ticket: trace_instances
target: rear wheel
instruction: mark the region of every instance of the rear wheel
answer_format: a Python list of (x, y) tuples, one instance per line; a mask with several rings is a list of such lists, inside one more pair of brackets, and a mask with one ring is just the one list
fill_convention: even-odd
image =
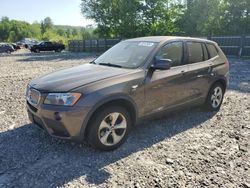
[(222, 104), (224, 96), (225, 90), (222, 84), (220, 83), (215, 83), (211, 88), (208, 94), (205, 106), (209, 111), (218, 111), (220, 108)]
[(40, 53), (40, 50), (38, 49), (35, 50), (36, 53)]
[(110, 107), (104, 108), (94, 115), (95, 116), (90, 123), (88, 128), (87, 137), (88, 142), (94, 147), (98, 149), (108, 151), (108, 150), (112, 150), (117, 148), (122, 144), (123, 144), (127, 137), (131, 126), (131, 120), (130, 115), (127, 110), (122, 107), (118, 106), (112, 106)]

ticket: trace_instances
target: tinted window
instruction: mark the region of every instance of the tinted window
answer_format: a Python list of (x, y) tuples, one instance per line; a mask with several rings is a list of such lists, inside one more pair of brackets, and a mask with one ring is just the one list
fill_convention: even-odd
[(52, 45), (52, 43), (50, 42), (45, 42), (45, 45)]
[(156, 57), (158, 59), (168, 59), (172, 60), (172, 67), (175, 66), (181, 65), (182, 64), (183, 52), (183, 43), (181, 42), (174, 42), (169, 44), (168, 44), (162, 48), (159, 52)]
[(202, 62), (203, 60), (203, 54), (202, 45), (201, 43), (193, 42), (188, 42), (187, 45), (188, 50), (189, 54), (188, 59), (189, 57), (189, 63), (193, 63)]
[(209, 58), (209, 57), (206, 45), (204, 44), (202, 44), (203, 49), (204, 61), (208, 60)]
[(216, 48), (213, 44), (207, 44), (207, 47), (209, 52), (210, 58), (212, 58), (218, 55), (218, 52)]

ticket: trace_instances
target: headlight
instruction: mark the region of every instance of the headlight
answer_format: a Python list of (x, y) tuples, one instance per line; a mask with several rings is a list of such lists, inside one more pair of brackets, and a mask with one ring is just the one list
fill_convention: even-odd
[(49, 93), (46, 98), (44, 102), (44, 104), (58, 105), (65, 106), (72, 106), (78, 101), (81, 96), (81, 94), (79, 93)]

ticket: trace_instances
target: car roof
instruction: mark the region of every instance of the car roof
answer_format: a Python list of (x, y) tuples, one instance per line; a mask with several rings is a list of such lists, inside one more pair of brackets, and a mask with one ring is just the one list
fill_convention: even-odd
[(9, 44), (7, 43), (0, 43), (1, 46), (9, 46)]
[(157, 43), (170, 41), (171, 40), (187, 40), (199, 42), (203, 42), (216, 43), (214, 42), (206, 39), (198, 38), (186, 37), (170, 36), (151, 36), (147, 37), (142, 37), (125, 40), (128, 41), (133, 41), (150, 42), (157, 42)]

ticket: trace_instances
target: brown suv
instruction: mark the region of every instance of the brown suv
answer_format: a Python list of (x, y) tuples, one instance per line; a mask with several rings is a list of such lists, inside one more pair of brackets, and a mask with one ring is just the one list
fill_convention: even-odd
[(140, 119), (147, 116), (164, 111), (172, 111), (186, 106), (203, 105), (209, 110), (216, 111), (220, 109), (228, 82), (229, 72), (229, 64), (227, 59), (217, 44), (211, 41), (193, 38), (175, 37), (145, 37), (123, 41), (113, 47), (91, 63), (52, 73), (33, 80), (28, 84), (26, 97), (28, 113), (31, 121), (41, 128), (46, 130), (52, 136), (81, 142), (85, 137), (90, 144), (96, 148), (103, 150), (111, 150), (116, 148), (122, 144), (127, 138), (130, 128)]

